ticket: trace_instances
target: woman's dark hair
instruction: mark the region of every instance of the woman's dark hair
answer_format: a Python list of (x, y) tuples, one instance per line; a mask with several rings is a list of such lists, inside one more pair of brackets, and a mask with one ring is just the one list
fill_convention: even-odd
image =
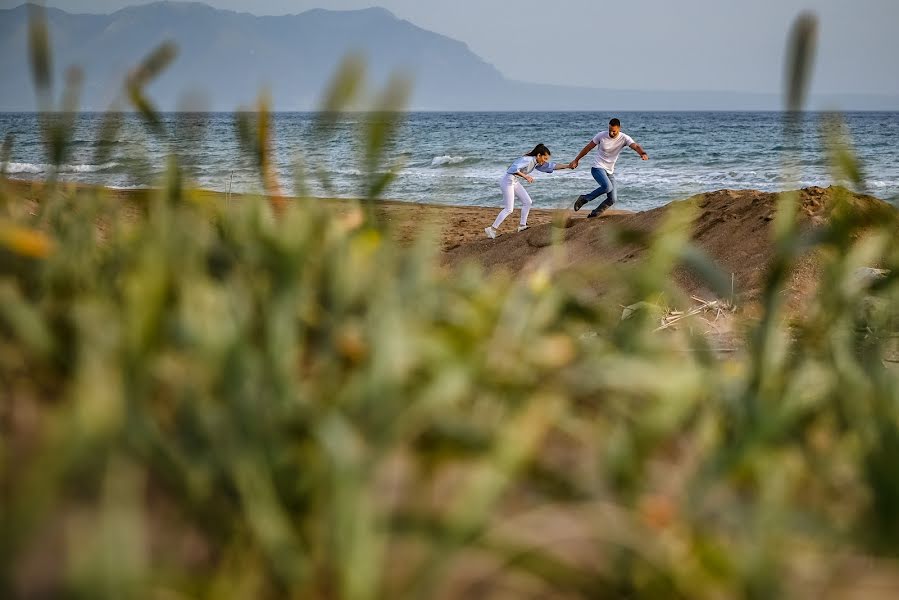
[(539, 155), (551, 155), (550, 151), (545, 145), (541, 143), (536, 146), (532, 151), (526, 154), (526, 156), (535, 157)]

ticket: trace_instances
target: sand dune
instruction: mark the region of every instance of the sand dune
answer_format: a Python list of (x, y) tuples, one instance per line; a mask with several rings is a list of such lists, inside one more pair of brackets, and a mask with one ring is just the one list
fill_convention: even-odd
[[(595, 261), (622, 265), (642, 260), (646, 247), (635, 245), (622, 245), (611, 238), (615, 229), (625, 229), (648, 233), (656, 231), (676, 202), (663, 207), (640, 213), (611, 212), (598, 219), (587, 219), (585, 214), (568, 211), (566, 218), (535, 226), (520, 234), (501, 235), (495, 240), (479, 239), (448, 250), (444, 261), (450, 266), (469, 261), (476, 261), (488, 270), (503, 269), (515, 273), (532, 268), (546, 259), (554, 228), (564, 227), (564, 257), (561, 268), (576, 268)], [(693, 242), (713, 259), (725, 273), (732, 274), (741, 297), (748, 302), (756, 298), (773, 253), (772, 230), (778, 195), (756, 191), (721, 190), (692, 197), (682, 201), (693, 205), (696, 212), (692, 235)], [(812, 187), (801, 190), (799, 219), (804, 232), (826, 223), (835, 188)], [(817, 259), (814, 255), (804, 257), (793, 272), (788, 289), (791, 304), (795, 304), (813, 290), (817, 275)], [(881, 218), (893, 212), (890, 205), (873, 197), (851, 194), (853, 208), (864, 212), (874, 218)], [(709, 295), (699, 280), (684, 268), (678, 268), (672, 275), (687, 294)]]
[[(557, 268), (574, 269), (599, 261), (612, 265), (627, 265), (644, 259), (645, 248), (635, 244), (623, 245), (613, 239), (613, 231), (625, 229), (650, 234), (658, 229), (675, 204), (690, 203), (695, 211), (692, 236), (694, 243), (716, 262), (725, 274), (733, 274), (736, 289), (745, 305), (756, 299), (773, 253), (772, 230), (778, 195), (752, 190), (722, 190), (699, 195), (655, 209), (638, 213), (612, 210), (599, 219), (586, 219), (587, 210), (576, 213), (571, 210), (532, 210), (529, 219), (530, 229), (517, 234), (518, 210), (505, 221), (496, 240), (486, 239), (483, 229), (493, 221), (499, 209), (495, 207), (464, 207), (390, 201), (378, 201), (376, 214), (401, 243), (410, 243), (426, 232), (436, 233), (443, 255), (443, 263), (450, 268), (472, 260), (490, 272), (503, 269), (514, 274), (532, 269), (547, 260), (554, 233), (563, 240), (564, 256)], [(800, 191), (800, 222), (805, 232), (826, 224), (836, 188), (811, 187)], [(798, 307), (813, 290), (818, 277), (816, 256), (810, 255), (800, 260), (791, 276), (787, 291), (791, 306)], [(892, 206), (874, 197), (844, 191), (849, 195), (853, 209), (874, 219), (893, 218), (895, 210)], [(710, 293), (694, 275), (684, 268), (677, 268), (673, 274), (674, 281), (687, 293), (709, 297)], [(32, 203), (37, 200), (42, 187), (39, 182), (7, 182), (16, 195)], [(107, 190), (108, 194), (125, 202), (142, 203), (150, 190)], [(359, 202), (344, 200), (325, 200), (338, 216), (359, 210)], [(225, 197), (217, 192), (199, 192), (212, 198)], [(597, 294), (603, 294), (602, 287), (593, 286)], [(68, 185), (73, 189), (86, 189), (86, 186)]]

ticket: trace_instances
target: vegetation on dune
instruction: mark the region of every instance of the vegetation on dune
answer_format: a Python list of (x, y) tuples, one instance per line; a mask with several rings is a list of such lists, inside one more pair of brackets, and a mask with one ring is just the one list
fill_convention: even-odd
[[(467, 597), (763, 598), (808, 596), (877, 580), (866, 597), (873, 598), (896, 573), (899, 548), (899, 377), (890, 366), (896, 332), (899, 254), (892, 217), (871, 223), (837, 193), (829, 220), (810, 237), (797, 231), (791, 195), (783, 197), (761, 319), (749, 325), (747, 351), (722, 360), (701, 336), (660, 334), (651, 313), (639, 308), (622, 321), (620, 306), (674, 294), (668, 274), (684, 261), (727, 294), (730, 281), (690, 245), (687, 206), (646, 239), (647, 258), (633, 269), (613, 274), (615, 303), (585, 295), (580, 277), (609, 277), (600, 264), (592, 273), (554, 275), (546, 269), (515, 280), (467, 268), (445, 273), (426, 238), (412, 248), (399, 247), (362, 207), (356, 219), (337, 219), (317, 202), (270, 202), (267, 196), (219, 204), (192, 193), (173, 153), (164, 185), (150, 194), (139, 219), (123, 218), (122, 208), (98, 190), (69, 191), (51, 179), (35, 207), (0, 187), (0, 593), (10, 598), (302, 598), (343, 599)], [(782, 286), (795, 260), (813, 249), (822, 257), (822, 286), (808, 309), (785, 325)], [(269, 122), (265, 110), (240, 117), (238, 126), (267, 193), (278, 185), (268, 171)], [(373, 158), (389, 143), (402, 95), (396, 86), (376, 104), (361, 149)], [(170, 57), (164, 49), (128, 78), (127, 94), (155, 136), (166, 137), (142, 88)], [(328, 135), (329, 117), (358, 95), (358, 67), (349, 62), (330, 93), (317, 135)], [(800, 106), (815, 21), (805, 19), (796, 31), (791, 109)], [(49, 108), (49, 51), (41, 19), (34, 20), (32, 55), (38, 87)], [(59, 165), (66, 155), (66, 115), (45, 118), (48, 154)], [(851, 155), (834, 151), (835, 177), (863, 184)], [(371, 162), (370, 203), (390, 180)], [(65, 106), (74, 106), (78, 78), (73, 76)], [(100, 136), (115, 135), (113, 115)]]

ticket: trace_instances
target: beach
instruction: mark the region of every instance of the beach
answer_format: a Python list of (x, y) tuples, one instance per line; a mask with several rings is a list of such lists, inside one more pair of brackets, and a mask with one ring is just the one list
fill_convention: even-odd
[[(550, 147), (553, 162), (568, 162), (597, 132), (605, 130), (610, 117), (621, 117), (622, 129), (648, 151), (652, 159), (644, 163), (629, 148), (622, 153), (615, 172), (619, 190), (619, 210), (646, 211), (683, 198), (728, 188), (772, 192), (816, 186), (825, 187), (836, 182), (822, 133), (831, 115), (811, 112), (802, 116), (799, 133), (787, 132), (782, 114), (759, 112), (660, 112), (554, 112), (546, 113), (408, 113), (375, 168), (378, 173), (391, 168), (396, 175), (381, 197), (448, 206), (500, 207), (499, 179), (512, 162), (541, 142)], [(260, 188), (257, 168), (242, 152), (231, 113), (165, 114), (158, 115), (166, 131), (178, 136), (176, 145), (145, 133), (139, 114), (124, 114), (118, 139), (108, 143), (108, 157), (97, 156), (103, 114), (80, 114), (73, 124), (71, 147), (59, 178), (80, 183), (129, 188), (160, 185), (168, 156), (176, 154), (187, 178), (197, 187), (224, 192), (257, 193)], [(365, 115), (349, 114), (339, 116), (325, 138), (315, 135), (316, 113), (283, 113), (271, 115), (276, 136), (272, 141), (273, 164), (286, 195), (300, 195), (295, 183), (298, 162), (302, 162), (306, 192), (313, 197), (359, 198), (372, 174), (360, 156), (358, 134), (366, 125)], [(842, 116), (850, 133), (844, 143), (854, 145), (866, 173), (870, 193), (882, 199), (899, 198), (899, 120), (891, 113), (849, 113)], [(46, 179), (50, 171), (35, 114), (0, 114), (0, 131), (14, 135), (7, 174), (20, 179)], [(538, 175), (534, 184), (527, 186), (537, 209), (566, 209), (578, 195), (593, 189), (592, 154), (577, 170)], [(320, 170), (328, 175), (327, 187), (318, 175)]]
[[(378, 218), (388, 224), (399, 241), (409, 244), (427, 230), (439, 236), (440, 249), (445, 251), (473, 242), (484, 237), (484, 227), (490, 224), (499, 212), (499, 208), (452, 206), (389, 200), (377, 200), (375, 205)], [(154, 190), (146, 189), (120, 189), (102, 188), (102, 192), (109, 198), (131, 205), (144, 202)], [(18, 180), (10, 180), (8, 184), (15, 195), (29, 202), (37, 202), (44, 183)], [(328, 206), (338, 218), (360, 208), (360, 201), (344, 199), (317, 198), (313, 200)], [(553, 219), (567, 211), (532, 209), (529, 218), (529, 224), (536, 226), (550, 223)], [(229, 197), (226, 193), (199, 189), (196, 193), (198, 197), (222, 203), (239, 202), (243, 196), (233, 194)], [(83, 190), (98, 189), (86, 185), (69, 183), (62, 186), (70, 190)], [(504, 233), (512, 232), (517, 221), (510, 219), (505, 225)]]
[(899, 94), (895, 78), (897, 3), (860, 11), (837, 1), (711, 7), (709, 2), (520, 4), (380, 1), (357, 11), (356, 2), (81, 0), (52, 0), (0, 10), (3, 90), (0, 102), (0, 598), (308, 599), (323, 600), (854, 598), (899, 598)]
[[(641, 245), (618, 243), (613, 234), (622, 230), (637, 231), (650, 236), (656, 233), (673, 207), (686, 204), (693, 210), (692, 240), (732, 281), (739, 308), (753, 313), (773, 254), (772, 235), (779, 194), (753, 190), (723, 190), (694, 196), (651, 210), (639, 212), (612, 209), (597, 219), (588, 219), (589, 207), (578, 212), (568, 209), (531, 209), (528, 230), (516, 233), (518, 210), (505, 222), (495, 240), (487, 239), (483, 230), (497, 215), (499, 208), (442, 205), (378, 199), (374, 204), (377, 218), (400, 244), (409, 246), (424, 235), (432, 236), (442, 255), (439, 262), (450, 269), (474, 262), (487, 272), (528, 273), (550, 262), (553, 240), (561, 241), (562, 259), (556, 253), (551, 263), (555, 271), (577, 270), (595, 266), (611, 268), (639, 264), (647, 249)], [(809, 231), (826, 225), (837, 192), (850, 197), (853, 209), (875, 220), (893, 215), (895, 208), (881, 199), (836, 187), (811, 187), (798, 191), (798, 216), (801, 230)], [(817, 260), (813, 255), (801, 257), (790, 277), (786, 293), (790, 309), (800, 309), (813, 293), (818, 276)], [(71, 192), (98, 191), (136, 211), (154, 191), (149, 189), (129, 190), (102, 188), (70, 183), (61, 185)], [(364, 203), (357, 200), (318, 198), (310, 200), (327, 207), (336, 218), (358, 223)], [(714, 295), (690, 270), (679, 266), (671, 274), (672, 281), (689, 297), (698, 295), (710, 298)], [(8, 185), (11, 193), (27, 202), (38, 202), (44, 186), (41, 182), (9, 180)], [(246, 197), (205, 190), (192, 190), (193, 197), (219, 203), (238, 203)], [(605, 290), (588, 280), (583, 285), (599, 297)]]
[[(547, 598), (589, 597), (606, 584), (608, 532), (614, 527), (664, 557), (664, 569), (678, 572), (682, 551), (666, 552), (672, 531), (711, 532), (725, 557), (745, 528), (725, 518), (755, 496), (774, 463), (804, 470), (784, 504), (806, 515), (809, 480), (816, 501), (861, 520), (863, 487), (847, 502), (846, 474), (861, 482), (866, 471), (852, 459), (795, 466), (798, 446), (827, 459), (855, 438), (840, 425), (842, 399), (864, 394), (868, 372), (887, 379), (897, 357), (890, 288), (858, 287), (856, 269), (892, 269), (895, 209), (881, 200), (839, 188), (806, 188), (794, 195), (798, 239), (820, 234), (817, 248), (795, 254), (782, 278), (771, 265), (784, 255), (773, 242), (779, 195), (758, 191), (719, 190), (641, 212), (612, 211), (592, 220), (582, 210), (532, 211), (529, 229), (516, 234), (514, 214), (491, 241), (482, 231), (499, 209), (373, 201), (383, 236), (363, 230), (364, 202), (345, 200), (280, 198), (284, 205), (306, 201), (327, 209), (280, 213), (222, 210), (251, 198), (183, 188), (165, 210), (147, 210), (164, 190), (111, 190), (64, 182), (56, 194), (39, 182), (6, 181), (6, 209), (25, 231), (44, 232), (56, 248), (38, 258), (8, 254), (3, 321), (13, 334), (0, 358), (10, 404), (6, 414), (10, 455), (25, 473), (40, 473), (42, 456), (81, 456), (84, 437), (51, 435), (53, 425), (80, 428), (118, 470), (84, 470), (46, 517), (47, 527), (30, 530), (20, 561), (20, 590), (57, 590), (66, 580), (40, 569), (55, 558), (63, 525), (90, 506), (104, 511), (103, 486), (138, 480), (129, 501), (151, 565), (168, 563), (211, 578), (234, 569), (222, 556), (248, 517), (278, 515), (284, 531), (312, 531), (314, 544), (326, 548), (334, 530), (320, 524), (344, 518), (339, 485), (354, 485), (353, 507), (385, 516), (375, 531), (390, 552), (369, 556), (386, 590), (402, 589), (421, 566), (421, 539), (439, 548), (443, 537), (412, 538), (408, 518), (450, 523), (501, 466), (512, 475), (475, 508), (479, 539), (499, 550), (462, 545), (446, 556), (439, 598), (469, 597), (473, 588), (545, 591)], [(869, 561), (870, 553), (835, 554), (824, 537), (814, 549), (821, 570), (807, 573), (803, 556), (784, 551), (786, 588), (822, 590), (840, 587), (828, 574), (843, 569), (864, 590), (899, 589), (894, 565)], [(657, 239), (689, 239), (735, 287), (721, 292), (680, 261), (682, 246)], [(505, 562), (535, 548), (566, 571), (543, 582)], [(45, 491), (12, 485), (16, 522), (21, 524)], [(747, 460), (710, 477), (708, 468), (734, 455), (733, 435), (746, 435)], [(231, 500), (259, 498), (258, 488), (285, 500), (260, 508)], [(683, 487), (696, 482), (702, 515), (691, 513)], [(619, 489), (634, 472), (640, 483), (632, 499), (618, 500)], [(196, 501), (216, 517), (206, 522), (181, 507)], [(773, 553), (765, 537), (739, 543)], [(99, 213), (79, 201), (106, 196)], [(197, 474), (215, 484), (184, 485)], [(763, 310), (773, 296), (787, 309)], [(750, 421), (740, 410), (763, 406)], [(874, 358), (850, 350), (877, 348)], [(865, 244), (869, 226), (878, 245)], [(345, 553), (327, 559), (342, 566)]]

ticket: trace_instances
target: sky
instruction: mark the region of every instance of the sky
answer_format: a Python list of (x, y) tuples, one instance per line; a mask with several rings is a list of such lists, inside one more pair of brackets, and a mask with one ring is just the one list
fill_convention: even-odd
[[(204, 0), (211, 6), (262, 15), (291, 14), (318, 7), (339, 10), (381, 6), (420, 27), (460, 40), (512, 80), (616, 89), (765, 92), (782, 92), (784, 52), (791, 23), (803, 10), (817, 14), (820, 25), (818, 52), (812, 90), (819, 93), (899, 94), (899, 37), (894, 33), (899, 20), (899, 0), (450, 0)], [(46, 0), (44, 4), (75, 12), (109, 12), (148, 0)], [(0, 8), (16, 7), (23, 0), (0, 0)]]

